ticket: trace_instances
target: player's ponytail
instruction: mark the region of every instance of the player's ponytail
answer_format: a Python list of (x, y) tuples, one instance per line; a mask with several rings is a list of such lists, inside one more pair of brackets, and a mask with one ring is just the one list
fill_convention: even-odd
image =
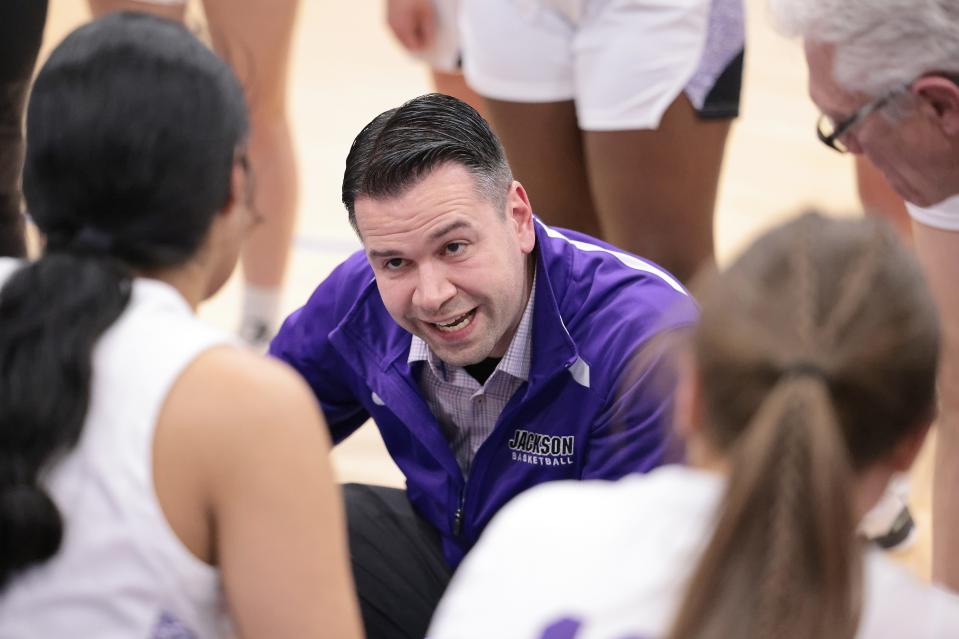
[(92, 351), (97, 338), (119, 317), (130, 297), (130, 274), (119, 262), (104, 255), (79, 254), (71, 252), (48, 252), (43, 258), (16, 271), (0, 291), (0, 423), (0, 549), (0, 587), (18, 570), (54, 555), (64, 532), (59, 511), (41, 484), (41, 476), (48, 462), (70, 449), (78, 442), (88, 407)]
[(860, 562), (849, 490), (836, 488), (850, 485), (852, 474), (825, 383), (814, 373), (787, 373), (771, 392), (729, 457), (729, 482), (714, 533), (695, 572), (671, 637), (714, 639), (722, 637), (823, 637), (850, 638), (856, 632)]
[(856, 473), (889, 453), (905, 437), (929, 421), (933, 409), (938, 337), (935, 309), (912, 255), (893, 238), (890, 230), (874, 222), (832, 220), (808, 214), (762, 238), (727, 271), (707, 284), (702, 296), (703, 314), (694, 339), (694, 354), (700, 379), (704, 436), (728, 463), (728, 483), (713, 533), (693, 574), (668, 638), (672, 639), (851, 638), (857, 631), (861, 597), (861, 543), (855, 536), (857, 512), (854, 496)]

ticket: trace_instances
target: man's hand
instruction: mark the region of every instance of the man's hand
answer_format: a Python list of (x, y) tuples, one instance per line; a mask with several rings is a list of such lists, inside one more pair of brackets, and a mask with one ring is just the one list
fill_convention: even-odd
[(424, 50), (432, 44), (435, 34), (435, 16), (432, 0), (387, 0), (387, 22), (394, 34), (404, 47), (412, 52), (419, 52)]

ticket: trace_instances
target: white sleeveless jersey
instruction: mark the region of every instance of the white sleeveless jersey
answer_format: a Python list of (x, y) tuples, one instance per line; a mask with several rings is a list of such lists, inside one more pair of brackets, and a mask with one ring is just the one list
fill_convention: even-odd
[(0, 285), (2, 285), (13, 271), (21, 264), (21, 261), (17, 259), (4, 257), (0, 257)]
[[(634, 475), (615, 482), (549, 482), (514, 498), (497, 516), (458, 569), (433, 619), (428, 639), (486, 639), (499, 636), (514, 639), (659, 639), (665, 636), (680, 603), (688, 579), (707, 540), (724, 485), (719, 476), (680, 466), (663, 466), (643, 476)], [(876, 550), (870, 550), (864, 563), (864, 604), (857, 639), (956, 639), (959, 635), (959, 596), (921, 582)]]
[[(54, 464), (44, 482), (64, 518), (64, 535), (59, 551), (52, 558), (17, 575), (0, 595), (0, 639), (78, 637), (104, 639), (195, 639), (221, 636), (227, 625), (217, 570), (199, 560), (180, 542), (163, 514), (155, 494), (152, 469), (152, 446), (156, 419), (170, 389), (185, 368), (204, 350), (230, 339), (199, 321), (181, 295), (171, 286), (154, 280), (136, 279), (129, 305), (117, 321), (106, 331), (95, 347), (90, 405), (78, 446)], [(0, 281), (6, 281), (12, 261), (0, 259)]]

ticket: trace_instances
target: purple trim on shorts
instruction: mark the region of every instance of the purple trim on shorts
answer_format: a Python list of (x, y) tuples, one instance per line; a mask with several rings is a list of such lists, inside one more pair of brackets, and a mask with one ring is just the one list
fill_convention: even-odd
[(697, 111), (703, 110), (707, 98), (728, 66), (742, 51), (745, 45), (745, 12), (742, 0), (712, 0), (708, 19), (707, 38), (699, 66), (684, 90)]

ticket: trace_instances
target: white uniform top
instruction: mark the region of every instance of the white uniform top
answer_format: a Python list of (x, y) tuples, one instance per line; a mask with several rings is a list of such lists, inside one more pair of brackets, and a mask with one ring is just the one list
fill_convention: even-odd
[[(206, 349), (230, 340), (197, 319), (185, 300), (173, 287), (155, 280), (136, 279), (129, 305), (118, 320), (106, 331), (95, 347), (90, 405), (78, 446), (53, 465), (45, 483), (64, 520), (64, 536), (59, 550), (52, 558), (19, 574), (0, 595), (0, 639), (72, 637), (178, 639), (220, 636), (226, 625), (218, 571), (195, 557), (181, 542), (167, 522), (155, 494), (152, 469), (152, 448), (156, 419), (170, 389), (187, 365)], [(0, 282), (6, 280), (12, 261), (0, 259)]]
[(22, 263), (17, 259), (4, 257), (0, 257), (0, 284), (6, 280), (10, 273), (11, 273)]
[(959, 195), (955, 195), (931, 207), (925, 208), (906, 202), (907, 209), (911, 217), (916, 221), (934, 228), (950, 231), (959, 231)]
[[(632, 476), (616, 482), (551, 482), (521, 494), (500, 512), (458, 570), (433, 619), (429, 639), (459, 639), (501, 637), (520, 639), (655, 639), (665, 635), (679, 605), (688, 577), (698, 561), (721, 497), (723, 482), (719, 476), (683, 467), (667, 465), (644, 476)], [(922, 583), (876, 551), (866, 553), (865, 602), (858, 639), (942, 639), (959, 637), (959, 597)]]

